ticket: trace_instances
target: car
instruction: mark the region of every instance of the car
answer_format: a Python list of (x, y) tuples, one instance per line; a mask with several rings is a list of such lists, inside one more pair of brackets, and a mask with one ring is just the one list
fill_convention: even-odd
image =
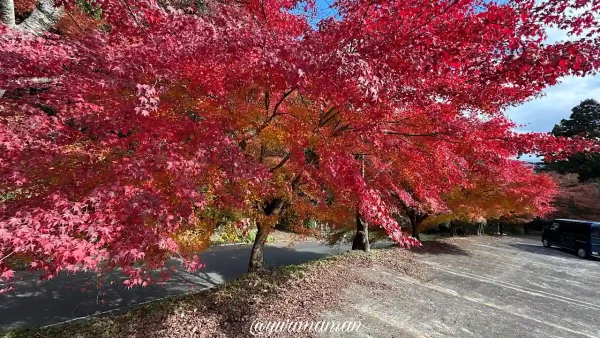
[(542, 242), (544, 247), (548, 247), (555, 246), (576, 251), (578, 256), (585, 259), (594, 253), (600, 253), (600, 222), (578, 220), (562, 219), (555, 219), (552, 223), (544, 227), (542, 234)]

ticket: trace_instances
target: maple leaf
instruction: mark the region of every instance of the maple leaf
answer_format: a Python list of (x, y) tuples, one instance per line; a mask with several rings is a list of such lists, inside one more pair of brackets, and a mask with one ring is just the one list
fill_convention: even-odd
[(5, 280), (6, 280), (10, 279), (14, 277), (14, 270), (12, 270), (8, 269), (8, 270), (3, 271), (1, 275), (0, 276)]

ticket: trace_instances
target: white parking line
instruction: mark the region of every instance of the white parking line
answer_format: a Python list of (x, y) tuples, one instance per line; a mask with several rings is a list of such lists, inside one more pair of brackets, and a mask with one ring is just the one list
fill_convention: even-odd
[(499, 310), (524, 319), (565, 331), (569, 333), (592, 338), (597, 338), (598, 336), (579, 331), (574, 330), (554, 323), (543, 321), (533, 317), (531, 317), (521, 313), (510, 311), (503, 307), (492, 303), (460, 294), (450, 289), (445, 288), (438, 285), (423, 283), (408, 277), (395, 276), (396, 279), (412, 284), (430, 289), (448, 295), (464, 299), (468, 301), (486, 306), (494, 309)]
[[(511, 270), (522, 271), (528, 273), (532, 272), (531, 271), (530, 265), (537, 267), (543, 266), (549, 269), (542, 270), (545, 272), (537, 272), (536, 277), (553, 280), (562, 285), (566, 283), (572, 286), (584, 287), (586, 285), (579, 280), (585, 279), (589, 282), (595, 283), (600, 277), (600, 273), (587, 273), (583, 274), (573, 273), (573, 269), (564, 268), (564, 269), (556, 266), (540, 264), (532, 261), (508, 257), (516, 262), (520, 262), (523, 264), (512, 264), (512, 262), (501, 261), (497, 260), (492, 262), (493, 265), (487, 266), (490, 262), (489, 258), (486, 256), (491, 254), (488, 252), (473, 250), (469, 250), (478, 254), (467, 258), (463, 261), (454, 261), (450, 262), (457, 268), (468, 267), (475, 265), (486, 267), (486, 272), (494, 272), (494, 269), (505, 269), (504, 264), (511, 264)], [(426, 261), (433, 261), (433, 257), (423, 260)], [(560, 273), (560, 277), (553, 276), (557, 273)], [(563, 274), (573, 278), (564, 278)], [(457, 262), (462, 264), (456, 266)]]
[[(568, 273), (572, 269), (561, 268), (555, 264), (550, 264), (548, 259), (547, 262), (541, 262), (538, 260), (534, 260), (512, 256), (503, 255), (501, 258), (511, 260), (532, 264), (536, 266), (541, 266), (554, 269), (554, 270)], [(498, 250), (495, 252), (485, 251), (479, 250), (469, 249), (469, 252), (473, 252), (478, 254), (498, 257)], [(586, 267), (577, 267), (578, 270), (582, 272), (597, 272), (597, 269), (593, 269), (592, 266), (587, 265)], [(573, 260), (568, 260), (562, 263), (574, 265)], [(502, 250), (505, 252), (515, 252), (508, 250)]]
[(516, 291), (536, 296), (548, 298), (567, 303), (571, 305), (576, 305), (588, 309), (600, 311), (600, 306), (598, 305), (571, 298), (552, 294), (539, 290), (535, 290), (522, 287), (512, 284), (495, 280), (488, 278), (475, 275), (468, 273), (458, 273), (442, 267), (436, 263), (427, 262), (425, 263), (433, 268), (444, 272), (450, 274), (479, 281), (482, 282), (510, 289)]
[(566, 263), (571, 265), (575, 264), (579, 265), (583, 265), (590, 268), (595, 267), (595, 263), (591, 261), (582, 259), (574, 259), (562, 257), (558, 255), (545, 255), (542, 249), (550, 251), (555, 250), (551, 248), (544, 248), (541, 244), (539, 252), (525, 251), (512, 247), (505, 247), (493, 246), (482, 244), (477, 243), (476, 246), (492, 249), (496, 251), (500, 251), (512, 253), (518, 253), (522, 256), (528, 256), (532, 257), (541, 258), (545, 261), (556, 262), (561, 262)]

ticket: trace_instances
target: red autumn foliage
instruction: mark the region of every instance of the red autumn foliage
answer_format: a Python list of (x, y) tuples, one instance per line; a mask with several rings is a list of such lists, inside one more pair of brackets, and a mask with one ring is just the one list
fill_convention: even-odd
[(92, 30), (96, 29), (101, 25), (101, 21), (93, 18), (87, 13), (83, 11), (80, 7), (74, 6), (67, 11), (61, 18), (54, 27), (60, 34), (64, 38), (78, 39), (84, 35), (90, 34)]
[(559, 190), (554, 201), (554, 206), (556, 210), (552, 215), (553, 218), (562, 218), (586, 220), (596, 221), (600, 221), (600, 186), (598, 182), (591, 181), (580, 183), (576, 174), (567, 174), (565, 175), (553, 174), (554, 179), (559, 183)]
[(15, 0), (14, 3), (16, 15), (24, 17), (26, 14), (30, 13), (35, 9), (37, 1), (35, 0)]
[[(178, 235), (196, 229), (213, 210), (233, 209), (268, 223), (274, 221), (270, 202), (279, 199), (314, 210), (342, 206), (351, 211), (357, 208), (366, 221), (383, 227), (396, 242), (408, 246), (416, 244), (391, 217), (397, 197), (416, 208), (422, 203), (444, 210), (443, 194), (469, 184), (470, 172), (494, 175), (498, 169), (515, 163), (510, 158), (527, 151), (558, 157), (583, 150), (597, 151), (594, 141), (555, 138), (545, 134), (516, 134), (502, 110), (532, 98), (567, 75), (585, 76), (599, 69), (599, 24), (592, 14), (600, 5), (591, 1), (570, 2), (554, 0), (538, 5), (532, 0), (514, 0), (501, 4), (481, 0), (391, 1), (341, 0), (335, 3), (341, 17), (322, 20), (316, 29), (297, 10), (298, 0), (207, 1), (204, 15), (193, 8), (170, 7), (152, 0), (105, 0), (96, 2), (102, 9), (102, 29), (85, 29), (74, 37), (48, 34), (40, 39), (5, 26), (0, 27), (0, 88), (7, 90), (0, 102), (0, 194), (0, 258), (15, 252), (30, 255), (33, 270), (43, 270), (47, 279), (62, 271), (92, 270), (97, 272), (120, 267), (131, 276), (128, 285), (144, 285), (151, 281), (145, 272), (162, 267), (173, 253), (185, 257), (191, 269), (199, 266), (198, 255), (180, 250)], [(581, 37), (569, 42), (543, 43), (547, 27), (558, 26)], [(363, 177), (356, 154), (367, 154), (369, 173)], [(11, 268), (3, 259), (0, 264), (4, 279), (11, 277)], [(576, 15), (564, 14), (587, 3), (588, 9)], [(67, 11), (77, 7), (71, 1), (64, 1)]]

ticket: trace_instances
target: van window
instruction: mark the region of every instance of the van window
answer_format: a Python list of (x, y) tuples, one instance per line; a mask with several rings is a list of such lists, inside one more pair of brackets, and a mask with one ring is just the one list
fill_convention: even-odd
[(564, 232), (569, 233), (571, 232), (571, 224), (564, 222), (560, 222), (559, 224), (559, 228), (560, 232)]
[(600, 224), (593, 224), (592, 227), (592, 232), (591, 236), (595, 238), (600, 238)]
[(550, 227), (550, 230), (558, 230), (559, 228), (559, 223), (557, 222), (553, 222)]
[(560, 232), (565, 233), (582, 236), (586, 236), (589, 234), (589, 230), (590, 224), (588, 223), (564, 222), (560, 222)]

